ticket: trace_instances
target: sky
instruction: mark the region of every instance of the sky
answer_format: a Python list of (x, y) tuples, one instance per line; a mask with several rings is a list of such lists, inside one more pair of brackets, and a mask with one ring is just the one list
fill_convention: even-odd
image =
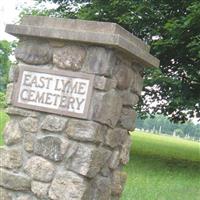
[[(31, 7), (35, 5), (35, 4), (34, 0), (0, 0), (0, 40), (1, 40), (5, 39), (11, 41), (15, 39), (17, 39), (10, 35), (6, 33), (5, 32), (5, 28), (6, 24), (11, 24), (16, 23), (19, 19), (19, 14), (22, 7)], [(45, 5), (47, 8), (51, 8), (55, 7), (55, 3), (54, 5), (50, 3), (45, 3)]]
[(19, 18), (18, 17), (20, 10), (20, 9), (22, 5), (26, 6), (30, 5), (30, 6), (34, 5), (34, 4), (33, 0), (0, 0), (0, 40), (6, 39), (8, 40), (12, 40), (15, 38), (5, 33), (5, 28), (6, 24), (12, 23), (16, 23)]

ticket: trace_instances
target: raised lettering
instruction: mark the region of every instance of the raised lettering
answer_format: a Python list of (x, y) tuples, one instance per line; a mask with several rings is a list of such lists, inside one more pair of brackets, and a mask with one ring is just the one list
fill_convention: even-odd
[(78, 94), (82, 94), (82, 95), (86, 93), (86, 83), (82, 82), (79, 83)]
[(85, 100), (86, 99), (82, 99), (76, 98), (76, 101), (78, 105), (77, 104), (77, 109), (80, 110), (81, 105), (82, 105)]

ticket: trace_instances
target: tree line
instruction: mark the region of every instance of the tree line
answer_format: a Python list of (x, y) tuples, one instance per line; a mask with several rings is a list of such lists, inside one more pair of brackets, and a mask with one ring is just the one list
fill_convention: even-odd
[(155, 133), (167, 134), (169, 135), (178, 136), (183, 138), (187, 138), (195, 140), (200, 140), (200, 124), (194, 124), (193, 122), (189, 121), (185, 123), (174, 123), (171, 121), (166, 117), (162, 115), (157, 115), (154, 117), (148, 117), (145, 119), (137, 118), (136, 123), (136, 128), (147, 131)]

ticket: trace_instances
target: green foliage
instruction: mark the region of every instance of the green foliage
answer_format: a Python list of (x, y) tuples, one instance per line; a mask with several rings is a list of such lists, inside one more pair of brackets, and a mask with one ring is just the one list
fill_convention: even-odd
[(0, 93), (0, 110), (6, 107), (6, 104), (5, 93), (1, 92)]
[[(64, 0), (36, 0), (39, 2), (50, 1), (59, 5), (55, 12), (57, 16), (93, 20), (116, 22), (143, 40), (151, 45), (151, 53), (158, 57), (161, 62), (160, 69), (150, 69), (146, 70), (144, 75), (145, 79), (145, 86), (152, 86), (150, 87), (144, 87), (144, 95), (143, 102), (140, 102), (139, 109), (141, 112), (141, 116), (150, 113), (162, 113), (171, 117), (172, 120), (185, 122), (188, 118), (196, 116), (200, 118), (200, 106), (199, 102), (200, 96), (199, 90), (200, 86), (200, 26), (199, 22), (200, 14), (200, 2), (196, 0), (148, 0), (90, 0), (86, 1)], [(158, 102), (158, 104), (152, 107), (152, 102)]]
[(10, 59), (9, 61), (9, 56), (10, 56), (12, 51), (12, 47), (11, 43), (7, 42), (9, 41), (4, 40), (2, 41), (0, 41), (0, 92), (1, 92), (5, 91), (8, 80), (8, 74), (11, 63)]
[(199, 165), (194, 163), (176, 162), (170, 162), (156, 157), (150, 156), (131, 155), (130, 161), (125, 170), (128, 174), (128, 178), (125, 187), (121, 200), (199, 200), (200, 192), (199, 188), (200, 170)]
[(4, 112), (2, 111), (0, 111), (0, 146), (3, 145), (3, 130), (6, 124), (9, 119), (8, 115)]

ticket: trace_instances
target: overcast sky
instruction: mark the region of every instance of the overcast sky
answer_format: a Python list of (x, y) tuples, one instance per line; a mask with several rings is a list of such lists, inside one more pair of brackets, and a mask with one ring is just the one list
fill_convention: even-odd
[(28, 5), (32, 6), (34, 2), (32, 1), (34, 0), (0, 0), (0, 40), (7, 39), (7, 40), (11, 40), (14, 38), (5, 33), (5, 25), (9, 23), (13, 23), (17, 22), (19, 13), (20, 11), (20, 7), (23, 5)]
[[(18, 17), (19, 14), (22, 7), (31, 7), (35, 5), (35, 2), (32, 0), (0, 0), (0, 40), (6, 39), (7, 40), (12, 40), (15, 38), (5, 33), (5, 25), (10, 23), (12, 24), (17, 22), (19, 18)], [(53, 5), (49, 3), (45, 3), (45, 7), (50, 8), (55, 7), (55, 4)]]

